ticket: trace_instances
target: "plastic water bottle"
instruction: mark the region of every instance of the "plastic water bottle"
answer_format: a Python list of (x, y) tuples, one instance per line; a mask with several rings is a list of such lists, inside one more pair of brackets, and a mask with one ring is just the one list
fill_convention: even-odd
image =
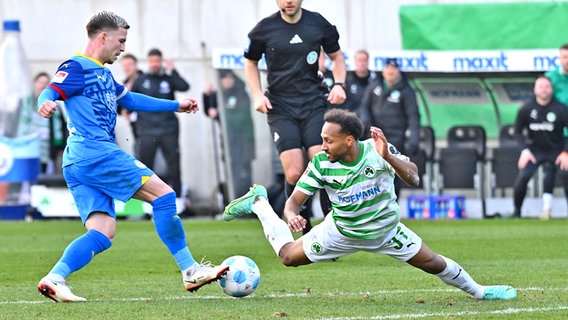
[(0, 45), (0, 136), (9, 137), (14, 137), (18, 135), (18, 127), (22, 116), (22, 112), (28, 112), (33, 109), (33, 96), (31, 75), (29, 65), (21, 43), (20, 34), (20, 24), (18, 20), (3, 20), (3, 36)]
[(33, 92), (29, 65), (20, 38), (20, 24), (18, 20), (3, 20), (3, 27), (2, 40), (0, 44), (0, 137), (4, 141), (1, 145), (4, 151), (0, 153), (0, 205), (7, 204), (22, 204), (29, 203), (29, 181), (35, 180), (39, 168), (34, 165), (39, 163), (33, 154), (39, 153), (39, 144), (28, 143), (25, 137), (19, 137), (22, 125), (34, 115)]

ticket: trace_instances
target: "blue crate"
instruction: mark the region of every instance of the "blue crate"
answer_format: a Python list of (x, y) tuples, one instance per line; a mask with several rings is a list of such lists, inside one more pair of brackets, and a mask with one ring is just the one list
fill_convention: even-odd
[(408, 219), (461, 219), (466, 217), (465, 204), (465, 196), (439, 195), (441, 196), (410, 196), (407, 198), (408, 214)]
[(29, 205), (0, 205), (0, 220), (24, 220), (28, 209), (29, 209)]

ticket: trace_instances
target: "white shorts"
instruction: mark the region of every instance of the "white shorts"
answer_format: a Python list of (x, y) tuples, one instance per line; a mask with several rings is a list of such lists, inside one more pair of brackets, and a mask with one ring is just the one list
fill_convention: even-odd
[(384, 236), (376, 239), (359, 239), (348, 237), (339, 232), (330, 213), (321, 223), (315, 226), (312, 230), (302, 237), (303, 243), (303, 250), (310, 261), (314, 262), (318, 262), (340, 257), (360, 251), (364, 251), (379, 254), (384, 254), (392, 257), (400, 261), (405, 262), (415, 256), (420, 250), (422, 243), (422, 239), (402, 223), (400, 222)]

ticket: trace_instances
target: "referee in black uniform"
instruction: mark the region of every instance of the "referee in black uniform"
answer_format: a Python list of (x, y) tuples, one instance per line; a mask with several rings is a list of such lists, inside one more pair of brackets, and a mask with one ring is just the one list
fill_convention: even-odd
[[(318, 13), (309, 11), (301, 8), (302, 0), (277, 0), (279, 11), (261, 20), (248, 34), (249, 42), (244, 53), (246, 79), (251, 90), (256, 110), (267, 114), (267, 120), (283, 166), (286, 182), (286, 194), (290, 195), (296, 183), (307, 166), (302, 147), (306, 150), (309, 160), (320, 150), (322, 141), (320, 136), (326, 105), (318, 76), (318, 59), (321, 47), (333, 62), (332, 70), (335, 83), (327, 98), (330, 103), (336, 105), (344, 103), (346, 95), (344, 85), (346, 74), (345, 61), (338, 42), (339, 36), (337, 29)], [(266, 61), (268, 86), (266, 92), (262, 92), (258, 63), (264, 53)], [(301, 213), (308, 222), (304, 232), (309, 231), (309, 212)]]

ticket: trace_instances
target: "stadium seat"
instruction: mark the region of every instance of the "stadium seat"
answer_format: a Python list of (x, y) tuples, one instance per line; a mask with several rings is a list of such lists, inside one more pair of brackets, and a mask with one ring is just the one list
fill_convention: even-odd
[(434, 178), (434, 172), (433, 168), (435, 160), (435, 154), (436, 150), (435, 145), (435, 135), (432, 127), (428, 126), (421, 126), (419, 134), (420, 138), (419, 146), (422, 153), (424, 157), (424, 164), (423, 166), (424, 172), (421, 176), (422, 183), (426, 190), (428, 194), (433, 194), (432, 189)]
[[(418, 188), (425, 189), (427, 194), (432, 194), (433, 171), (432, 166), (433, 166), (435, 150), (435, 141), (433, 129), (428, 126), (421, 126), (419, 133), (419, 150), (413, 155), (409, 155), (411, 161), (416, 164), (420, 177), (420, 183)], [(400, 188), (410, 188), (407, 184), (402, 183)]]
[(513, 186), (519, 171), (517, 165), (518, 159), (520, 155), (520, 150), (514, 137), (514, 125), (508, 125), (501, 128), (499, 138), (499, 146), (492, 150), (491, 169), (491, 185), (490, 195), (495, 196), (496, 189), (501, 190), (501, 196), (505, 196), (505, 189), (514, 187)]
[(476, 191), (478, 197), (481, 201), (481, 211), (483, 216), (486, 216), (485, 206), (484, 177), (484, 166), (486, 151), (486, 136), (484, 128), (480, 126), (453, 126), (447, 131), (448, 147), (441, 149), (438, 163), (439, 179), (439, 190), (441, 194), (448, 189), (471, 189)]

